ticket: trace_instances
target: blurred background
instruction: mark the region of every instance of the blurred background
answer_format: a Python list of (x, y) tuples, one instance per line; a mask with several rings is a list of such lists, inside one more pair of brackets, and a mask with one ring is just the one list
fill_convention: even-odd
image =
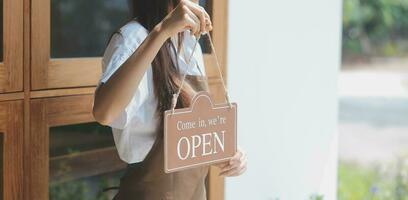
[(408, 0), (343, 0), (342, 61), (341, 70), (339, 76), (339, 149), (338, 196), (339, 200), (360, 199), (370, 199), (393, 200), (408, 199), (408, 89)]
[[(213, 18), (214, 28), (212, 34), (232, 100), (238, 103), (238, 143), (249, 155), (248, 170), (243, 176), (225, 179), (219, 178), (217, 170), (212, 168), (207, 184), (209, 200), (236, 199), (277, 200), (403, 200), (408, 198), (408, 0), (294, 0), (290, 1), (268, 0), (235, 1), (231, 0), (199, 0)], [(105, 188), (117, 186), (126, 166), (117, 156), (110, 128), (96, 123), (91, 113), (94, 89), (101, 72), (100, 64), (104, 49), (112, 32), (124, 24), (129, 17), (126, 0), (0, 0), (0, 34), (0, 117), (0, 199), (104, 200), (112, 198), (116, 191), (101, 192)], [(211, 51), (203, 38), (201, 42), (211, 91), (216, 102), (223, 102), (223, 91), (214, 63), (215, 52)]]

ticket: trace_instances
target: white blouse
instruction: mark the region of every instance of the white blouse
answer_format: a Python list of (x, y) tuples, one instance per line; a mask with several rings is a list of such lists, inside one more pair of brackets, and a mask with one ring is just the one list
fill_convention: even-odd
[[(154, 92), (151, 64), (147, 69), (129, 104), (125, 108), (109, 125), (112, 129), (115, 143), (119, 155), (122, 160), (128, 163), (133, 163), (142, 161), (150, 150), (155, 140), (156, 135), (155, 131), (159, 123), (156, 113), (157, 105), (157, 99)], [(102, 61), (102, 74), (97, 87), (106, 82), (112, 75), (133, 53), (148, 35), (148, 31), (141, 24), (134, 20), (132, 20), (119, 29), (120, 34), (116, 33), (113, 35), (104, 53)], [(183, 56), (179, 56), (179, 62), (180, 72), (192, 75), (205, 75), (205, 70), (201, 48), (198, 45), (192, 60), (188, 67)], [(195, 37), (190, 35), (187, 30), (184, 34), (183, 49), (187, 56), (191, 54), (195, 41)], [(173, 53), (173, 59), (175, 59), (175, 54)]]

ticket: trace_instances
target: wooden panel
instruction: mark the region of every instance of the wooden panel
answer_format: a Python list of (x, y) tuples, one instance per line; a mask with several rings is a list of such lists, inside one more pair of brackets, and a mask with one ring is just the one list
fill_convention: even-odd
[(0, 82), (1, 92), (6, 92), (9, 87), (9, 83), (8, 82), (9, 76), (8, 71), (11, 70), (7, 68), (4, 64), (5, 63), (0, 63)]
[(59, 126), (80, 123), (90, 122), (95, 121), (92, 112), (93, 99), (93, 95), (83, 95), (79, 96), (73, 96), (57, 98), (51, 98), (47, 99), (47, 120), (49, 126)]
[(48, 69), (50, 54), (50, 0), (36, 0), (31, 2), (31, 65), (31, 89), (42, 89), (47, 88), (48, 84)]
[[(31, 31), (30, 33), (31, 27), (31, 0), (24, 0), (24, 51), (23, 56), (24, 60), (23, 64), (24, 90), (24, 143), (23, 147), (27, 148), (31, 144), (29, 143), (30, 139), (30, 103), (29, 99), (30, 92), (29, 94), (30, 86), (30, 66), (31, 54), (30, 56), (31, 48), (30, 50), (31, 44)], [(27, 162), (31, 161), (31, 152), (24, 148), (23, 153), (23, 171), (24, 175), (23, 180), (23, 194), (22, 199), (25, 200), (31, 199), (36, 200), (29, 195), (33, 188), (30, 188), (30, 184), (31, 178), (35, 172), (30, 169), (30, 166), (27, 165)], [(33, 153), (34, 155), (37, 153)]]
[(44, 200), (48, 199), (48, 143), (49, 145), (48, 136), (47, 115), (47, 111), (46, 107), (47, 99), (36, 99), (30, 101), (30, 130), (26, 136), (25, 134), (24, 151), (24, 196), (25, 200)]
[(228, 0), (214, 0), (213, 3), (213, 25), (214, 25), (213, 29), (215, 30), (213, 33), (213, 37), (212, 37), (217, 55), (223, 72), (224, 77), (227, 77), (227, 61), (227, 37), (228, 29), (227, 31), (228, 23), (227, 25), (228, 19)]
[(215, 51), (210, 54), (204, 54), (204, 61), (205, 63), (207, 76), (212, 78), (219, 77), (219, 73), (217, 68), (216, 63), (215, 53), (216, 53), (222, 73), (226, 81), (227, 73), (226, 75), (227, 69), (226, 64), (227, 56), (226, 58), (227, 46), (227, 0), (219, 0), (212, 3), (213, 8), (212, 13), (213, 11), (212, 18), (214, 27), (212, 33), (212, 40), (214, 44)]
[(17, 101), (8, 101), (0, 103), (0, 134), (3, 134), (4, 141), (3, 142), (3, 160), (3, 189), (2, 187), (3, 194), (2, 199), (13, 200), (19, 200), (23, 198), (23, 178), (23, 110), (23, 103), (22, 99)]
[(23, 91), (23, 0), (3, 0), (3, 41), (3, 54), (4, 61), (0, 65), (0, 93), (8, 92)]
[(209, 88), (212, 96), (211, 96), (214, 102), (217, 103), (222, 103), (226, 102), (226, 97), (225, 99), (224, 90), (221, 81), (217, 79), (212, 79), (214, 80), (209, 81)]
[[(64, 156), (56, 157), (49, 161), (49, 127), (82, 123), (95, 121), (92, 115), (93, 94), (88, 95), (83, 95), (34, 99), (30, 100), (30, 130), (29, 134), (26, 138), (24, 147), (25, 151), (24, 157), (25, 159), (24, 167), (25, 173), (24, 179), (25, 183), (25, 200), (44, 200), (48, 199), (49, 169), (53, 170), (58, 163), (65, 160), (69, 162), (75, 166), (96, 164), (95, 159), (100, 159), (100, 152), (96, 151), (87, 152), (76, 156), (71, 156), (68, 161)], [(108, 171), (123, 167), (123, 162), (119, 161), (117, 155), (111, 159), (107, 159), (99, 166), (95, 166), (97, 172)], [(85, 172), (78, 170), (73, 170), (74, 176), (79, 177), (84, 176)], [(103, 149), (104, 153), (113, 154), (112, 149)], [(62, 177), (51, 177), (51, 180), (62, 180)]]
[(100, 77), (101, 71), (101, 58), (72, 58), (70, 59), (52, 59), (49, 63), (47, 78), (47, 88), (60, 88), (69, 87), (90, 86), (94, 86), (98, 81)]
[(30, 97), (33, 98), (34, 98), (55, 97), (60, 96), (83, 95), (81, 94), (94, 94), (96, 87), (86, 87), (82, 88), (78, 88), (62, 89), (49, 90), (31, 91), (30, 93)]
[(16, 100), (23, 99), (24, 97), (24, 93), (22, 92), (19, 92), (15, 93), (6, 93), (0, 94), (0, 102), (3, 101)]
[[(98, 149), (79, 153), (72, 155), (66, 155), (50, 158), (50, 172), (53, 176), (49, 177), (51, 182), (61, 182), (73, 180), (91, 176), (113, 172), (121, 170), (126, 168), (127, 164), (120, 160), (115, 147), (107, 147), (109, 148)], [(66, 173), (56, 173), (59, 169), (62, 162), (65, 165), (70, 166), (70, 172)], [(86, 166), (86, 168), (83, 167)]]
[(217, 68), (215, 59), (214, 54), (204, 54), (203, 57), (206, 68), (205, 67), (206, 76), (211, 77), (209, 78), (219, 77), (219, 73)]

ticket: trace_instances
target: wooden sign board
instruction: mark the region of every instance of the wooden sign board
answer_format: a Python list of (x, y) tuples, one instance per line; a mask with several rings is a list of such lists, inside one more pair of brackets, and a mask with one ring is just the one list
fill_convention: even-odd
[(193, 99), (190, 108), (175, 109), (174, 113), (170, 110), (166, 111), (164, 115), (164, 163), (165, 172), (168, 173), (179, 171), (186, 169), (224, 161), (229, 160), (235, 153), (237, 149), (237, 106), (235, 103), (229, 104), (228, 103), (215, 105), (213, 104), (208, 92), (203, 91), (198, 93)]

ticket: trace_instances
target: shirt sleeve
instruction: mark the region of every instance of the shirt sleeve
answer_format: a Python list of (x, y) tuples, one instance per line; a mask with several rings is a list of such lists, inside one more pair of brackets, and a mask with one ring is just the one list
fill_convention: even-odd
[[(138, 40), (126, 41), (123, 35), (119, 33), (115, 33), (112, 37), (105, 51), (102, 61), (102, 73), (99, 81), (97, 85), (97, 89), (101, 85), (107, 82), (109, 79), (115, 72), (132, 54), (137, 47), (141, 44), (142, 40)], [(136, 90), (130, 102), (120, 114), (108, 125), (113, 128), (120, 129), (125, 129), (128, 125), (131, 120), (134, 116), (135, 112), (141, 107), (146, 100), (148, 96), (148, 80), (147, 73), (145, 73)], [(131, 48), (128, 47), (129, 43), (133, 43)]]

